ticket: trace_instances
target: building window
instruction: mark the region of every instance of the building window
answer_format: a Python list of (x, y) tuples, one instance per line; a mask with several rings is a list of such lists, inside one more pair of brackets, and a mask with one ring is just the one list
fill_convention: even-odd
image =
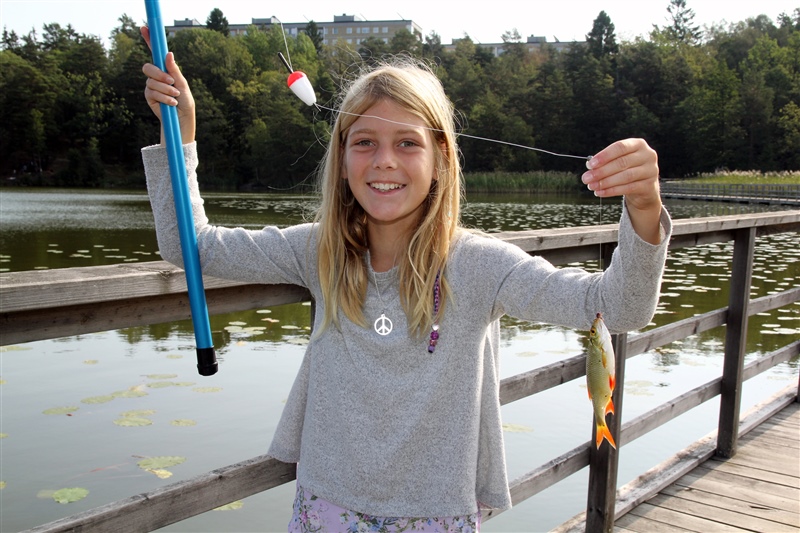
[(377, 27), (373, 27), (372, 32), (375, 34), (379, 33), (379, 28)]
[(352, 39), (349, 39), (348, 37), (347, 42), (348, 44), (352, 44)]
[(332, 31), (331, 29), (332, 34), (337, 34), (338, 32), (338, 28), (332, 28)]
[(383, 27), (382, 29), (382, 33), (388, 33), (389, 29), (388, 27)]
[(346, 31), (347, 34), (352, 34), (353, 27), (352, 29), (352, 27), (348, 27)]

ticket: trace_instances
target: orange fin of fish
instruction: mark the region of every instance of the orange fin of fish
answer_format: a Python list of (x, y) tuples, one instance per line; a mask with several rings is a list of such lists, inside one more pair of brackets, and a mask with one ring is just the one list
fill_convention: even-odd
[(606, 404), (604, 415), (608, 415), (609, 413), (613, 414), (615, 413), (614, 409), (615, 409), (612, 398), (609, 398), (607, 405)]
[(615, 376), (611, 376), (610, 374), (609, 378), (609, 382), (610, 388), (612, 391), (615, 390)]
[(607, 425), (596, 425), (596, 448), (599, 449), (602, 443), (603, 439), (607, 440), (612, 447), (616, 450), (616, 445), (613, 438)]

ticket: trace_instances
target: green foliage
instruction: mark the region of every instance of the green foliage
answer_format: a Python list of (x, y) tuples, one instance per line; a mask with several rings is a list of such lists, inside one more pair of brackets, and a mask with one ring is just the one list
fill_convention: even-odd
[[(312, 21), (295, 37), (284, 35), (280, 28), (250, 27), (244, 35), (230, 36), (221, 9), (211, 11), (206, 27), (181, 31), (168, 42), (191, 85), (197, 105), (197, 140), (203, 154), (200, 175), (204, 187), (224, 189), (281, 189), (310, 185), (327, 140), (331, 116), (304, 105), (286, 87), (286, 69), (278, 58), (279, 51), (310, 78), (321, 104), (335, 105), (338, 87), (365, 66), (385, 56), (401, 54), (424, 59), (435, 69), (456, 109), (458, 129), (461, 133), (574, 155), (593, 154), (617, 138), (642, 137), (658, 150), (663, 178), (676, 178), (726, 168), (750, 168), (761, 172), (800, 169), (800, 9), (779, 15), (777, 25), (765, 16), (699, 30), (686, 0), (670, 0), (665, 10), (670, 23), (630, 42), (617, 42), (612, 19), (602, 10), (586, 33), (586, 41), (559, 51), (547, 45), (530, 52), (515, 29), (503, 33), (504, 53), (498, 56), (464, 36), (447, 52), (435, 31), (424, 38), (400, 31), (388, 42), (371, 35), (356, 45), (323, 45), (318, 25)], [(54, 23), (25, 35), (4, 31), (0, 49), (0, 171), (24, 184), (103, 187), (142, 185), (140, 147), (159, 141), (157, 122), (143, 100), (142, 64), (151, 60), (134, 19), (122, 14), (105, 50), (97, 37)], [(483, 183), (480, 190), (494, 190), (502, 180), (533, 190), (552, 187), (552, 178), (531, 184), (519, 178), (533, 172), (564, 171), (570, 184), (582, 169), (578, 161), (461, 136), (459, 140), (465, 172), (491, 173), (494, 184)]]
[(211, 12), (206, 22), (206, 26), (209, 30), (216, 31), (227, 37), (229, 34), (228, 21), (221, 10), (218, 8), (214, 8)]
[(574, 173), (551, 171), (546, 172), (478, 172), (465, 174), (464, 181), (465, 190), (469, 193), (491, 193), (514, 192), (530, 193), (555, 192), (582, 192), (584, 188)]

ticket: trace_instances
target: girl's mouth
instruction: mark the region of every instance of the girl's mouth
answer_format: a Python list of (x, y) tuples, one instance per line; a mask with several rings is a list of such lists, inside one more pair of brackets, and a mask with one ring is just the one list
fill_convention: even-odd
[(384, 192), (402, 188), (404, 187), (404, 185), (393, 183), (370, 183), (369, 186), (374, 189)]

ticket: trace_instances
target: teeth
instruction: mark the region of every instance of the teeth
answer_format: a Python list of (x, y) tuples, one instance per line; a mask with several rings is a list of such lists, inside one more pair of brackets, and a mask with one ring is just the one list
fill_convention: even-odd
[(372, 183), (369, 185), (373, 188), (383, 191), (387, 191), (402, 188), (403, 186), (399, 184), (383, 183)]

